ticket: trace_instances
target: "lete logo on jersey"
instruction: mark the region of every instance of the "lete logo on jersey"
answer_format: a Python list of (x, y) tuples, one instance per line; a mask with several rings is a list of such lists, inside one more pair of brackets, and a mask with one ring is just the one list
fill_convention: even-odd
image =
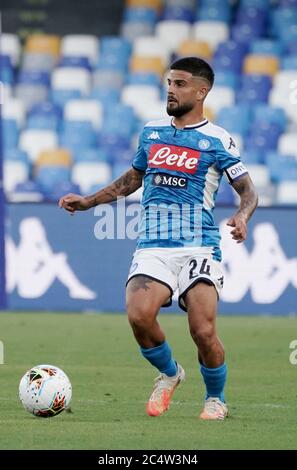
[(150, 148), (149, 155), (148, 166), (152, 168), (164, 168), (168, 170), (178, 171), (193, 174), (196, 172), (200, 156), (200, 152), (189, 148), (170, 145), (158, 144), (153, 144)]

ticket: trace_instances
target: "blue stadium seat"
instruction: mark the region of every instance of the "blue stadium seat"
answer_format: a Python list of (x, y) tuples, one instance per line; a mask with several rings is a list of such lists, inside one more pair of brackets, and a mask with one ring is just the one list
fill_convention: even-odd
[(5, 84), (13, 84), (14, 80), (14, 73), (12, 65), (10, 56), (6, 55), (0, 55), (0, 81)]
[(287, 118), (284, 109), (277, 107), (273, 107), (266, 104), (256, 104), (253, 110), (253, 120), (258, 123), (259, 122), (263, 122), (276, 123), (284, 133), (287, 125)]
[(232, 207), (235, 203), (235, 195), (234, 191), (231, 186), (226, 180), (222, 178), (217, 195), (216, 200), (216, 204), (217, 206), (224, 205), (232, 205)]
[(279, 40), (263, 39), (257, 39), (252, 42), (250, 49), (250, 53), (254, 54), (267, 55), (273, 55), (277, 57), (281, 57), (284, 52), (284, 46)]
[(124, 73), (128, 70), (129, 62), (129, 56), (127, 56), (119, 54), (112, 52), (108, 52), (110, 53), (105, 53), (100, 55), (96, 68), (98, 70), (112, 70), (119, 71), (123, 73)]
[(18, 77), (18, 83), (27, 84), (36, 84), (40, 85), (49, 86), (50, 82), (50, 78), (49, 73), (44, 71), (28, 70), (20, 70)]
[(128, 76), (127, 80), (127, 84), (130, 85), (147, 85), (160, 86), (160, 76), (154, 73), (148, 72), (131, 72)]
[(215, 84), (218, 86), (226, 86), (231, 88), (235, 90), (237, 90), (239, 85), (240, 75), (232, 71), (225, 70), (223, 71), (216, 71), (215, 76)]
[(103, 149), (95, 148), (74, 148), (72, 152), (73, 161), (76, 163), (81, 162), (106, 162), (108, 161), (108, 157), (107, 153)]
[(272, 85), (271, 78), (267, 76), (263, 75), (254, 75), (251, 74), (247, 75), (242, 75), (242, 81), (241, 86), (237, 94), (237, 102), (240, 103), (246, 102), (251, 103), (267, 102), (270, 90)]
[(25, 202), (43, 202), (45, 198), (42, 187), (36, 181), (28, 180), (17, 184), (13, 192), (13, 199), (16, 203), (18, 201)]
[(18, 139), (19, 133), (17, 123), (14, 119), (3, 119), (2, 123), (3, 145), (4, 149), (7, 149), (16, 148), (18, 144)]
[(97, 100), (101, 102), (104, 108), (107, 108), (114, 105), (119, 102), (120, 98), (120, 91), (119, 89), (111, 88), (99, 87), (101, 88), (97, 88), (93, 89), (89, 97), (93, 99)]
[(131, 169), (131, 165), (127, 163), (115, 163), (112, 168), (112, 177), (113, 179), (117, 179), (119, 177), (124, 173)]
[(140, 22), (144, 23), (155, 24), (155, 23), (157, 19), (157, 13), (155, 9), (138, 7), (139, 8), (127, 7), (129, 8), (125, 8), (124, 13), (123, 21), (126, 23)]
[(281, 64), (281, 69), (286, 70), (297, 70), (297, 54), (294, 56), (287, 56), (283, 57)]
[(247, 149), (242, 152), (241, 157), (242, 161), (248, 165), (252, 165), (256, 164), (256, 165), (265, 163), (264, 159), (264, 155), (262, 152), (255, 150)]
[(217, 49), (215, 53), (212, 65), (214, 66), (215, 70), (231, 71), (239, 73), (241, 71), (243, 59), (247, 51), (247, 47), (243, 44), (237, 41), (229, 40), (219, 44)]
[(258, 26), (258, 28), (252, 26), (254, 25), (246, 24), (236, 24), (231, 27), (231, 36), (234, 41), (240, 43), (249, 44), (252, 42), (257, 38), (261, 37), (263, 33), (263, 28)]
[(164, 8), (162, 16), (162, 20), (177, 20), (186, 21), (192, 23), (195, 19), (195, 14), (193, 9), (186, 6), (179, 5), (173, 6), (168, 5)]
[(56, 202), (63, 196), (68, 193), (71, 193), (80, 194), (80, 187), (72, 182), (67, 180), (63, 180), (63, 181), (56, 183), (55, 182), (53, 186), (51, 186), (50, 191), (46, 191), (46, 199), (50, 201)]
[(218, 5), (206, 5), (198, 8), (197, 10), (196, 17), (196, 21), (218, 21), (222, 22), (229, 23), (231, 19), (231, 10), (229, 5), (224, 4)]
[(58, 89), (52, 89), (50, 94), (51, 100), (52, 100), (54, 104), (58, 105), (63, 108), (68, 101), (72, 99), (82, 98), (81, 92), (78, 90), (70, 90), (64, 89), (66, 90)]
[(35, 114), (40, 115), (53, 116), (60, 120), (63, 116), (63, 113), (61, 107), (50, 101), (44, 101), (44, 102), (36, 104), (30, 111), (30, 116), (34, 115)]
[(79, 148), (91, 148), (96, 146), (96, 134), (93, 129), (91, 122), (87, 121), (69, 121), (64, 120), (62, 123), (62, 127), (60, 137), (60, 146), (73, 148), (75, 145)]
[(237, 105), (233, 106), (220, 108), (222, 109), (219, 112), (215, 123), (224, 128), (229, 132), (239, 134), (243, 136), (246, 136), (249, 130), (251, 117), (251, 111), (249, 106), (243, 105)]
[(62, 56), (58, 65), (62, 67), (77, 67), (84, 68), (89, 71), (92, 70), (92, 67), (88, 58), (89, 57), (81, 56), (83, 57), (75, 56)]
[(23, 151), (16, 147), (14, 148), (4, 149), (4, 158), (5, 160), (16, 161), (21, 161), (28, 165), (30, 165), (29, 159), (27, 153)]
[(128, 59), (131, 54), (132, 48), (131, 42), (124, 38), (122, 38), (118, 36), (106, 36), (101, 38), (100, 45), (100, 50), (102, 55), (107, 55), (111, 53), (115, 55), (127, 57)]
[(297, 159), (293, 156), (288, 156), (280, 155), (275, 152), (268, 152), (266, 156), (266, 164), (268, 167), (270, 173), (270, 177), (273, 182), (279, 182), (285, 180), (297, 180)]
[(40, 185), (44, 193), (46, 194), (50, 193), (57, 184), (61, 184), (67, 181), (70, 181), (70, 172), (69, 168), (64, 167), (60, 166), (50, 166), (42, 165), (38, 170), (36, 178), (36, 182)]

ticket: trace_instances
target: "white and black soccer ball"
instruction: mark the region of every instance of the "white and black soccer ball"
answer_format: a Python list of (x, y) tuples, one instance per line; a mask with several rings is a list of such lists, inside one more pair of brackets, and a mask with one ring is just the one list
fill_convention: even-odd
[(59, 368), (52, 365), (42, 364), (34, 367), (27, 371), (22, 378), (19, 385), (19, 397), (22, 404), (26, 410), (34, 415), (41, 417), (52, 417), (57, 415), (67, 408), (68, 408), (72, 397), (72, 388), (70, 380), (64, 372)]

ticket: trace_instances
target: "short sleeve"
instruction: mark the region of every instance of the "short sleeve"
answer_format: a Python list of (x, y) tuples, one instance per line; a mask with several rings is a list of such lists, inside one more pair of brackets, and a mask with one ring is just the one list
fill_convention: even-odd
[(240, 158), (240, 153), (233, 139), (227, 131), (224, 131), (220, 139), (220, 144), (217, 150), (217, 164), (219, 169), (225, 173), (230, 183), (242, 175), (249, 173), (242, 162)]
[(147, 156), (143, 146), (142, 139), (143, 141), (143, 133), (142, 133), (139, 138), (139, 142), (137, 150), (134, 158), (132, 164), (133, 168), (140, 171), (146, 171), (147, 165)]

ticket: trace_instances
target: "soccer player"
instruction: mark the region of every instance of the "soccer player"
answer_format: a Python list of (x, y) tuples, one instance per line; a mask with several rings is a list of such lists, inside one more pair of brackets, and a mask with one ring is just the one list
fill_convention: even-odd
[(118, 196), (126, 196), (134, 192), (144, 183), (142, 202), (142, 215), (137, 246), (128, 278), (126, 295), (128, 318), (142, 355), (160, 372), (146, 407), (148, 416), (159, 416), (168, 409), (174, 390), (185, 377), (184, 369), (175, 359), (157, 319), (160, 307), (170, 305), (173, 292), (179, 288), (179, 306), (187, 312), (190, 332), (198, 353), (198, 364), (206, 386), (205, 404), (199, 418), (206, 420), (223, 420), (228, 414), (224, 393), (227, 371), (223, 345), (216, 333), (216, 314), (218, 297), (224, 282), (220, 266), (221, 254), (219, 245), (220, 235), (212, 214), (221, 177), (225, 175), (240, 197), (240, 206), (227, 223), (232, 228), (230, 234), (237, 243), (243, 242), (247, 235), (247, 223), (257, 205), (257, 197), (255, 189), (232, 138), (225, 130), (209, 122), (203, 115), (203, 103), (214, 82), (214, 72), (204, 60), (194, 57), (178, 59), (171, 65), (168, 77), (167, 119), (151, 122), (144, 127), (132, 168), (110, 185), (87, 197), (69, 194), (61, 198), (59, 205), (71, 213), (115, 200)]

